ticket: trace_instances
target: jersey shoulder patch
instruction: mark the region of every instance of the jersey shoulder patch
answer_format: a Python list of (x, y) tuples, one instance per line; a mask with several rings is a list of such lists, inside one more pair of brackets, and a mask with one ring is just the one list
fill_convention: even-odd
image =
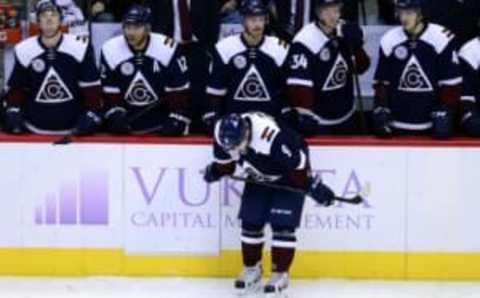
[(301, 30), (299, 32), (295, 37), (293, 41), (295, 43), (300, 43), (308, 49), (314, 54), (318, 53), (325, 45), (329, 40), (327, 36), (319, 29), (315, 23), (310, 23), (312, 24), (307, 25)]
[(478, 71), (479, 69), (480, 71), (480, 38), (476, 37), (476, 38), (466, 43), (461, 49), (458, 55), (474, 69)]
[(162, 34), (154, 33), (150, 33), (150, 43), (146, 52), (146, 55), (150, 57), (155, 60), (159, 61), (165, 67), (169, 65), (171, 61), (174, 56), (178, 46), (178, 44), (173, 41), (173, 39)]
[(122, 34), (109, 40), (103, 45), (102, 50), (102, 54), (106, 62), (111, 70), (113, 70), (124, 61), (128, 60), (133, 57), (133, 54), (128, 46), (127, 42)]
[(271, 36), (267, 36), (263, 44), (260, 49), (262, 52), (269, 56), (275, 61), (276, 65), (280, 67), (284, 62), (287, 56), (289, 47), (287, 43), (283, 41), (276, 37)]
[(250, 146), (253, 150), (259, 153), (267, 155), (271, 154), (272, 146), (276, 137), (280, 133), (280, 129), (278, 125), (272, 117), (263, 113), (257, 112), (250, 113), (246, 113), (241, 116), (250, 120), (252, 125), (252, 138)]
[(17, 58), (20, 64), (24, 67), (28, 67), (33, 60), (44, 52), (44, 50), (41, 46), (38, 41), (38, 36), (34, 36), (26, 39), (15, 46), (14, 51)]
[(384, 53), (387, 57), (390, 56), (393, 51), (394, 48), (399, 45), (405, 42), (408, 38), (404, 32), (402, 27), (398, 26), (398, 27), (391, 29), (385, 33), (381, 39), (380, 44), (380, 46)]
[(446, 28), (440, 25), (430, 23), (425, 31), (420, 38), (424, 42), (431, 45), (435, 50), (437, 54), (442, 53), (449, 43), (455, 37), (453, 33)]
[(236, 35), (230, 36), (222, 40), (216, 44), (216, 49), (224, 64), (228, 64), (233, 57), (247, 49), (241, 40), (241, 36), (242, 35), (238, 34)]
[(88, 50), (89, 44), (88, 40), (82, 39), (74, 35), (70, 34), (63, 34), (63, 39), (61, 44), (58, 49), (58, 51), (71, 56), (79, 63), (83, 61), (85, 57)]

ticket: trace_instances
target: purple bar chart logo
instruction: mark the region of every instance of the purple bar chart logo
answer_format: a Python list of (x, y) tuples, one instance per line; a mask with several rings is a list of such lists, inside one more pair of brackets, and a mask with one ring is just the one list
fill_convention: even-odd
[(57, 191), (47, 193), (40, 204), (35, 207), (35, 225), (108, 225), (108, 199), (109, 195), (108, 190), (108, 174), (105, 172), (92, 171), (90, 172), (84, 172), (80, 174), (78, 181), (70, 180), (65, 180), (61, 182)]

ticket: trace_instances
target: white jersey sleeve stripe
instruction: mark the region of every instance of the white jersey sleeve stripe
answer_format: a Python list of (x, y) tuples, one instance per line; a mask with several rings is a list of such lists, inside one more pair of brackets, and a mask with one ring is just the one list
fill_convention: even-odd
[(438, 82), (438, 85), (441, 86), (452, 86), (460, 84), (463, 82), (463, 78), (461, 77), (458, 77), (454, 78), (446, 80), (442, 80)]
[(227, 93), (227, 89), (218, 89), (210, 87), (208, 87), (207, 90), (207, 94), (208, 94), (216, 96), (225, 96)]
[(296, 78), (289, 78), (287, 81), (287, 85), (294, 86), (298, 86), (313, 87), (314, 85), (313, 81), (312, 80), (308, 80)]

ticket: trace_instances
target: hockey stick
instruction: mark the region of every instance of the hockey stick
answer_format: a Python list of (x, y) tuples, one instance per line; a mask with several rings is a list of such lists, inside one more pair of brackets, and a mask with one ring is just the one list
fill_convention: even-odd
[[(306, 191), (302, 189), (283, 185), (278, 185), (270, 182), (258, 181), (251, 179), (235, 176), (228, 177), (233, 180), (267, 187), (274, 189), (287, 191), (296, 193), (304, 195), (308, 195)], [(364, 200), (361, 195), (358, 195), (352, 198), (334, 197), (334, 201), (350, 204), (355, 205), (361, 204)]]
[[(151, 105), (150, 105), (129, 117), (128, 116), (127, 122), (130, 124), (139, 119), (150, 112), (151, 111), (159, 106), (164, 101), (159, 100), (158, 101)], [(53, 145), (66, 145), (70, 144), (74, 141), (74, 137), (78, 137), (78, 133), (75, 129), (69, 134), (64, 136), (58, 140), (53, 143)]]
[(366, 122), (365, 112), (362, 93), (358, 71), (356, 60), (353, 49), (348, 46), (347, 47), (351, 58), (352, 68), (352, 72), (353, 82), (355, 90), (356, 95), (355, 98), (358, 106), (360, 118), (360, 123), (361, 129), (363, 134), (368, 134)]
[(361, 16), (363, 24), (363, 25), (367, 25), (367, 16), (365, 0), (360, 0), (359, 3)]

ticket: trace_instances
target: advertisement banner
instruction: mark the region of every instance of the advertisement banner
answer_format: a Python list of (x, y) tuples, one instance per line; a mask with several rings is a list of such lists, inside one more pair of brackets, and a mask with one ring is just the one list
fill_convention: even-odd
[(479, 196), (480, 188), (480, 178), (478, 166), (480, 162), (480, 148), (464, 148), (460, 149), (454, 148), (416, 148), (409, 150), (408, 158), (408, 207), (407, 211), (408, 215), (408, 250), (420, 252), (480, 252), (480, 237), (476, 236), (480, 225), (480, 218), (479, 214), (480, 206)]
[[(12, 144), (0, 146), (0, 156), (6, 157), (0, 170), (0, 177), (6, 177), (2, 190), (10, 199), (5, 199), (4, 213), (10, 214), (2, 218), (1, 228), (16, 232), (1, 233), (0, 244), (8, 246), (43, 247), (117, 247), (121, 245), (122, 226), (120, 225), (122, 212), (121, 165), (121, 147), (113, 145), (93, 145), (53, 146), (49, 144)], [(13, 243), (7, 238), (14, 234), (18, 238)]]
[(333, 189), (337, 195), (350, 198), (360, 193), (364, 196), (365, 200), (363, 204), (355, 206), (340, 203), (328, 208), (324, 208), (315, 204), (313, 200), (308, 199), (304, 209), (302, 224), (299, 235), (299, 248), (307, 250), (313, 250), (332, 251), (339, 250), (353, 251), (399, 251), (404, 249), (405, 240), (405, 200), (406, 190), (400, 185), (405, 185), (406, 175), (405, 151), (398, 148), (380, 149), (360, 147), (356, 148), (348, 147), (312, 147), (311, 151), (312, 169), (321, 177), (323, 181)]
[(138, 146), (132, 145), (125, 147), (124, 168), (124, 192), (125, 249), (127, 254), (200, 254), (217, 255), (220, 250), (220, 205), (219, 196), (220, 190), (217, 184), (207, 185), (203, 180), (202, 171), (208, 161), (212, 159), (210, 146), (153, 145), (149, 146)]
[[(337, 195), (347, 197), (353, 197), (360, 193), (365, 196), (365, 203), (355, 206), (338, 203), (332, 207), (324, 208), (318, 205), (311, 199), (307, 198), (298, 235), (299, 248), (305, 250), (333, 251), (337, 250), (384, 251), (402, 251), (405, 247), (405, 221), (406, 215), (405, 204), (406, 188), (400, 186), (406, 184), (406, 154), (404, 150), (393, 148), (378, 150), (372, 148), (320, 147), (311, 147), (310, 152), (312, 164), (312, 168), (316, 174), (321, 176), (324, 182), (333, 188)], [(240, 228), (237, 218), (243, 186), (242, 183), (224, 179), (219, 184), (221, 188), (222, 216), (222, 248), (229, 250), (240, 248), (239, 236)], [(271, 234), (267, 234), (266, 239), (269, 240)], [(390, 237), (383, 237), (386, 233)]]

